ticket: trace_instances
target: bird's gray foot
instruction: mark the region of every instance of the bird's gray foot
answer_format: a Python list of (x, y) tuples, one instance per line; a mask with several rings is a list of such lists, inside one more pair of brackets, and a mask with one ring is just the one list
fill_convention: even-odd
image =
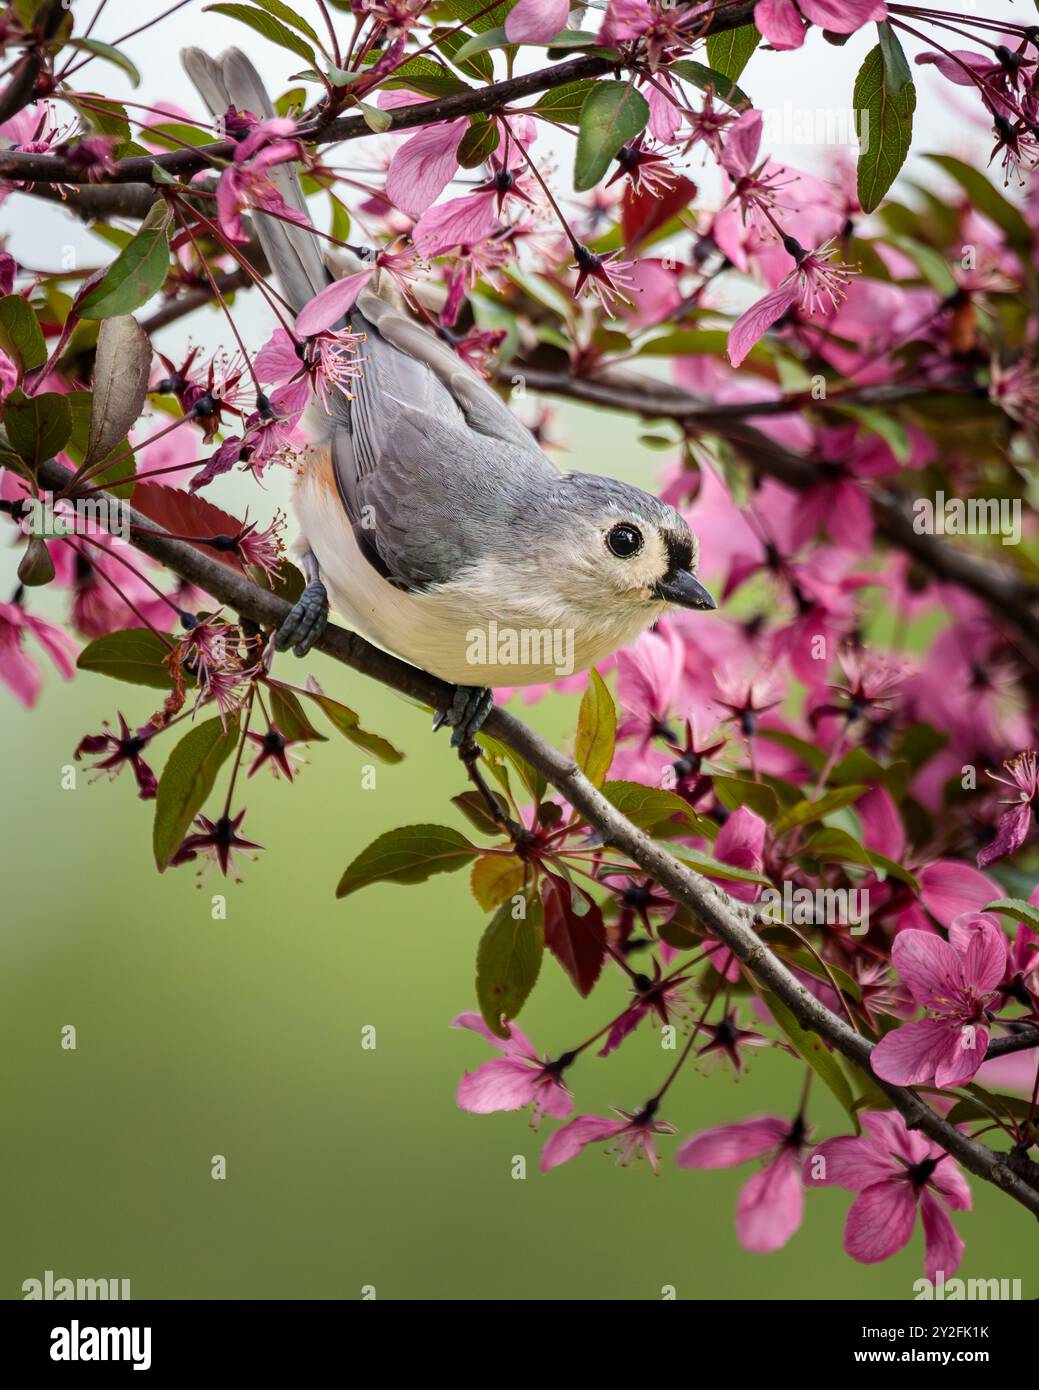
[(450, 709), (437, 711), (434, 720), (434, 731), (446, 723), (453, 728), (450, 743), (451, 748), (459, 748), (467, 741), (473, 739), (482, 727), (493, 708), (493, 695), (490, 689), (460, 685), (455, 687)]
[(320, 580), (314, 580), (307, 584), (301, 596), (276, 632), (274, 645), (277, 651), (286, 651), (291, 647), (297, 657), (305, 656), (324, 631), (329, 618), (329, 606), (326, 588)]

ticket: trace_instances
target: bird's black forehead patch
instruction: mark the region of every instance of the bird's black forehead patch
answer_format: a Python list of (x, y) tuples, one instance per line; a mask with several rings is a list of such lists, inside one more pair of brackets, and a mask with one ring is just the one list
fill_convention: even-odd
[(691, 568), (693, 561), (693, 545), (688, 535), (682, 536), (666, 530), (663, 535), (667, 551), (669, 572), (686, 571)]

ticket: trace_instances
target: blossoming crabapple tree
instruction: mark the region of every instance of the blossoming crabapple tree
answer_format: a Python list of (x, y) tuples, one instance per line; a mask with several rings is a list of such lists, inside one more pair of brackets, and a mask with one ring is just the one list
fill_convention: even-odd
[[(796, 1114), (747, 1117), (683, 1140), (674, 1156), (687, 1169), (760, 1161), (738, 1201), (738, 1239), (752, 1251), (778, 1248), (800, 1224), (804, 1187), (833, 1183), (851, 1190), (846, 1252), (871, 1263), (905, 1245), (920, 1211), (928, 1276), (954, 1273), (963, 1249), (952, 1216), (970, 1205), (969, 1173), (1039, 1216), (1037, 763), (1030, 721), (1039, 695), (1036, 529), (1029, 509), (1037, 425), (1037, 27), (884, 0), (620, 0), (572, 11), (568, 0), (318, 0), (298, 8), (273, 0), (199, 5), (242, 22), (243, 43), (287, 48), (300, 66), (273, 119), (229, 108), (214, 125), (150, 92), (122, 102), (100, 92), (108, 63), (137, 79), (131, 53), (160, 37), (163, 14), (105, 38), (105, 0), (85, 25), (57, 0), (12, 0), (1, 18), (0, 177), (8, 217), (33, 198), (58, 202), (94, 226), (110, 252), (95, 270), (39, 272), (0, 250), (0, 505), (20, 554), (17, 588), (0, 607), (0, 678), (17, 701), (36, 702), (44, 657), (67, 679), (79, 667), (136, 687), (137, 713), (81, 737), (76, 756), (114, 775), (126, 770), (152, 815), (156, 867), (213, 866), (227, 876), (262, 847), (244, 821), (243, 774), (267, 767), (294, 785), (296, 750), (336, 734), (390, 765), (403, 755), (270, 645), (303, 580), (283, 554), (284, 517), (233, 517), (217, 502), (223, 476), (298, 465), (301, 411), (312, 391), (326, 402), (364, 371), (364, 344), (333, 327), (367, 278), (391, 276), (415, 314), (488, 378), (634, 415), (669, 462), (659, 485), (688, 515), (725, 603), (717, 619), (670, 617), (585, 683), (571, 748), (556, 751), (500, 705), (464, 758), (472, 789), (450, 798), (468, 825), (410, 825), (382, 835), (343, 870), (337, 895), (462, 870), (489, 922), (477, 948), (475, 1007), (456, 1018), (495, 1050), (458, 1088), (467, 1111), (532, 1109), (556, 1123), (542, 1154), (548, 1170), (595, 1142), (659, 1164), (658, 1144), (682, 1119), (678, 1077), (714, 1052), (738, 1073), (750, 1048), (780, 1047), (805, 1077)], [(877, 37), (848, 91), (864, 122), (859, 158), (822, 179), (771, 159), (744, 67), (758, 46), (833, 55), (864, 26)], [(360, 250), (364, 267), (294, 315), (271, 283), (250, 223), (252, 210), (305, 225), (324, 247)], [(575, 1113), (582, 1075), (649, 1025), (676, 1030), (675, 1061), (611, 1117)], [(937, 69), (958, 119), (992, 131), (988, 168), (934, 150), (896, 187), (911, 145), (918, 67)], [(514, 1022), (542, 970), (563, 970), (594, 1017), (542, 1054)], [(332, 625), (318, 644), (326, 654), (432, 707), (444, 705), (442, 684)], [(166, 357), (151, 341), (160, 328), (215, 303), (227, 330), (223, 352)], [(947, 534), (978, 498), (1026, 513), (1014, 547)], [(243, 294), (264, 298), (273, 330), (251, 343), (234, 318)], [(598, 979), (619, 970), (632, 994), (619, 1017), (594, 1012)], [(843, 1134), (819, 1134), (811, 1099), (824, 1086), (848, 1114)], [(286, 204), (271, 176), (286, 163), (301, 167), (309, 214)], [(68, 595), (68, 624), (57, 628), (36, 612), (42, 584)], [(718, 197), (698, 193), (704, 163), (720, 169)], [(552, 448), (550, 407), (527, 423)], [(839, 905), (868, 901), (854, 931)], [(50, 535), (31, 522), (49, 501)]]

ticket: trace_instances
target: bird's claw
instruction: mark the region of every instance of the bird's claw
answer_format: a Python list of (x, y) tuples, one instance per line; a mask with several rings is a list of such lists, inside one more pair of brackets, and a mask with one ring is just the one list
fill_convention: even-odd
[(324, 631), (329, 618), (329, 604), (325, 586), (318, 580), (307, 584), (300, 597), (276, 632), (274, 644), (277, 651), (286, 651), (291, 647), (297, 657), (305, 656)]
[(436, 711), (433, 723), (434, 732), (447, 723), (452, 729), (450, 744), (452, 748), (461, 748), (467, 741), (472, 740), (482, 727), (493, 708), (493, 693), (485, 687), (455, 686), (450, 709)]

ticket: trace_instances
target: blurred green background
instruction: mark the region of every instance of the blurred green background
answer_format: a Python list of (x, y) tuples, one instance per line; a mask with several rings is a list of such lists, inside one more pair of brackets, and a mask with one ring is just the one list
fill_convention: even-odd
[[(831, 1189), (808, 1194), (804, 1227), (780, 1253), (755, 1257), (735, 1243), (733, 1204), (751, 1169), (688, 1173), (672, 1165), (675, 1143), (698, 1129), (763, 1113), (792, 1114), (801, 1088), (802, 1070), (783, 1055), (758, 1056), (737, 1084), (728, 1069), (682, 1073), (662, 1114), (678, 1127), (656, 1179), (643, 1162), (623, 1171), (597, 1147), (547, 1176), (537, 1170), (541, 1142), (522, 1114), (475, 1117), (454, 1106), (456, 1080), (492, 1054), (480, 1037), (447, 1027), (455, 1013), (474, 1007), (474, 950), (485, 921), (461, 872), (414, 888), (384, 886), (337, 903), (333, 889), (343, 868), (378, 832), (425, 819), (464, 825), (446, 799), (466, 785), (444, 734), (432, 738), (427, 714), (321, 657), (312, 666), (322, 685), (408, 753), (402, 765), (378, 768), (376, 789), (360, 789), (365, 756), (341, 739), (314, 747), (296, 785), (276, 784), (266, 772), (243, 784), (247, 834), (267, 847), (239, 887), (211, 876), (200, 890), (191, 865), (158, 876), (150, 858), (151, 807), (137, 800), (129, 776), (92, 783), (80, 764), (76, 790), (61, 790), (61, 772), (80, 737), (120, 709), (138, 722), (154, 709), (153, 693), (86, 674), (65, 687), (51, 674), (35, 712), (2, 701), (4, 880), (0, 1005), (5, 1133), (0, 1168), (4, 1207), (0, 1294), (17, 1299), (28, 1277), (130, 1278), (133, 1298), (359, 1298), (367, 1285), (382, 1299), (655, 1299), (671, 1284), (680, 1298), (909, 1299), (922, 1272), (922, 1235), (889, 1263), (866, 1268), (843, 1256), (840, 1233), (851, 1196)], [(555, 1055), (585, 1039), (624, 1005), (625, 987), (614, 971), (582, 1002), (549, 956), (521, 1023), (540, 1050)], [(955, 1218), (967, 1245), (963, 1276), (1027, 1278), (1035, 1264), (1034, 1225), (1016, 1205), (976, 1182), (974, 1212)], [(585, 1058), (570, 1075), (581, 1112), (638, 1106), (675, 1060), (646, 1025), (610, 1059)], [(649, 479), (657, 457), (640, 446), (631, 422), (574, 409), (561, 411), (560, 430), (576, 444), (568, 463)], [(556, 741), (573, 731), (577, 697), (557, 697), (519, 710)], [(845, 1131), (836, 1103), (817, 1092), (810, 1107), (817, 1138)], [(227, 920), (211, 919), (211, 894), (227, 893)], [(3, 590), (13, 587), (14, 551), (2, 555)], [(76, 1026), (78, 1049), (62, 1050), (61, 1028)], [(210, 1177), (214, 1154), (227, 1157), (226, 1181)], [(362, 1050), (362, 1027), (376, 1027), (377, 1049)], [(527, 1179), (512, 1178), (514, 1155), (526, 1156)], [(304, 668), (281, 657), (289, 680)]]

